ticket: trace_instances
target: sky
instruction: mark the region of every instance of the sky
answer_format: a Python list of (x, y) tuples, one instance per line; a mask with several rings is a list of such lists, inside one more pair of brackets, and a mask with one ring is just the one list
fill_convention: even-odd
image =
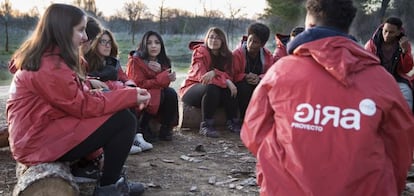
[[(172, 8), (176, 8), (193, 12), (202, 13), (203, 9), (203, 4), (209, 10), (220, 10), (227, 16), (230, 9), (229, 6), (231, 5), (232, 9), (235, 10), (240, 9), (242, 14), (249, 18), (255, 18), (258, 14), (262, 14), (267, 4), (266, 0), (164, 0), (165, 7)], [(21, 11), (22, 12), (26, 12), (30, 10), (34, 7), (37, 7), (40, 13), (43, 13), (44, 9), (52, 2), (57, 3), (70, 3), (74, 0), (11, 0), (12, 5), (12, 9)], [(105, 16), (114, 15), (117, 11), (121, 11), (123, 6), (125, 2), (130, 2), (134, 0), (95, 0), (98, 11), (102, 11)], [(162, 0), (140, 0), (150, 9), (151, 13), (156, 13), (160, 5)], [(1, 3), (5, 0), (0, 0)]]

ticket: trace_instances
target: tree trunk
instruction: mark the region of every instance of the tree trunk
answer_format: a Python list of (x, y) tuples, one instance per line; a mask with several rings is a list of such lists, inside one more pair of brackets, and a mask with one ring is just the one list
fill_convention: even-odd
[(381, 21), (382, 23), (385, 18), (385, 14), (387, 9), (389, 5), (390, 0), (382, 0), (381, 5), (381, 7), (379, 13), (379, 17)]
[(48, 163), (40, 164), (35, 166), (27, 167), (20, 163), (16, 163), (16, 175), (18, 180), (14, 188), (13, 192), (13, 196), (26, 196), (39, 195), (50, 196), (54, 195), (65, 196), (76, 196), (80, 194), (79, 189), (74, 179), (69, 170), (69, 166), (62, 163)]
[(5, 44), (5, 51), (8, 52), (9, 50), (9, 41), (8, 26), (8, 21), (5, 21), (5, 33), (6, 37)]

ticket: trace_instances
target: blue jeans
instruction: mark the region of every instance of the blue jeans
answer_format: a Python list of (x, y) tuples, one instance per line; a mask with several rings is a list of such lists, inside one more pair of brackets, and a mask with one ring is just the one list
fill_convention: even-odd
[(402, 93), (409, 106), (409, 107), (412, 112), (413, 106), (413, 95), (412, 90), (408, 84), (404, 83), (398, 83), (400, 90)]

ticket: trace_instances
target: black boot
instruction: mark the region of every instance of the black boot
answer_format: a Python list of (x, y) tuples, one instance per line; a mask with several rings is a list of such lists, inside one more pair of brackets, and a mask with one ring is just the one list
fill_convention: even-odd
[(212, 119), (206, 119), (206, 120), (201, 122), (200, 124), (200, 128), (199, 132), (200, 134), (208, 137), (217, 138), (219, 137), (219, 133), (218, 132), (214, 127), (214, 120)]
[(235, 133), (240, 133), (241, 127), (241, 121), (239, 119), (235, 118), (231, 120), (228, 120), (226, 121), (226, 125), (229, 131)]
[(170, 126), (161, 125), (159, 133), (159, 139), (163, 141), (172, 141), (172, 135), (173, 137), (172, 131), (172, 127)]
[(127, 182), (126, 178), (125, 177), (121, 177), (115, 184), (113, 184), (105, 186), (96, 186), (93, 195), (96, 196), (140, 196), (145, 190), (144, 185), (140, 183)]

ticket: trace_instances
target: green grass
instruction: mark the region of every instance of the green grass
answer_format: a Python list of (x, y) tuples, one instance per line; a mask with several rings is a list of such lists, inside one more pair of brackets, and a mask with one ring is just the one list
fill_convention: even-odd
[[(167, 54), (171, 59), (174, 70), (179, 71), (185, 72), (190, 65), (191, 61), (191, 53), (193, 52), (188, 49), (188, 44), (191, 40), (195, 40), (202, 39), (202, 35), (162, 35), (164, 41)], [(20, 44), (26, 37), (27, 33), (23, 31), (15, 31), (10, 33), (10, 37), (9, 44), (10, 51), (5, 52), (4, 41), (4, 36), (0, 33), (0, 85), (9, 84), (11, 79), (11, 75), (7, 68), (7, 64), (11, 57), (14, 51), (18, 48)], [(127, 33), (113, 33), (117, 41), (119, 50), (119, 59), (124, 69), (128, 59), (128, 55), (131, 50), (135, 50), (142, 37), (142, 34), (137, 34), (135, 37), (135, 43), (132, 43), (132, 37)], [(235, 36), (231, 43), (234, 43), (229, 47), (232, 49), (236, 47), (239, 43), (240, 37)], [(266, 46), (272, 51), (273, 51), (275, 45), (273, 39), (270, 38)]]

